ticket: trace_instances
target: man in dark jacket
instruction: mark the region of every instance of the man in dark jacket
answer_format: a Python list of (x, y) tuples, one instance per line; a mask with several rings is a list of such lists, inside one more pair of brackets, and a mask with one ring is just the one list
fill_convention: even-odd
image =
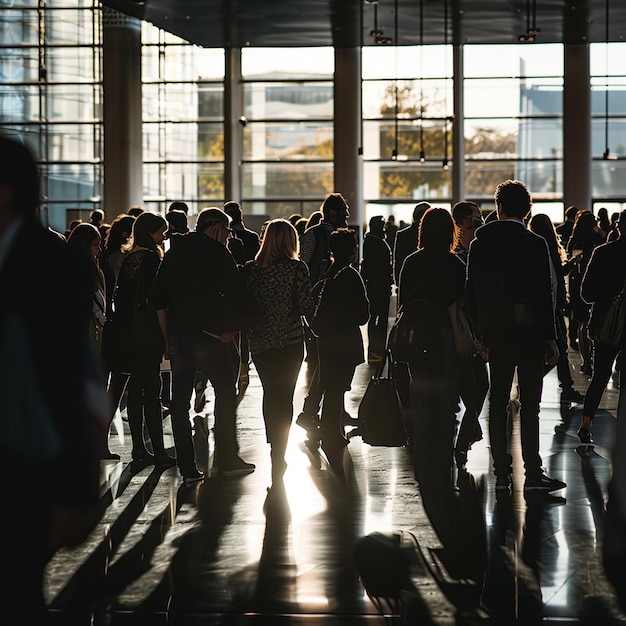
[(565, 483), (544, 474), (539, 449), (539, 411), (545, 366), (555, 364), (558, 359), (555, 324), (552, 303), (549, 253), (544, 239), (529, 231), (523, 222), (533, 205), (530, 194), (524, 183), (508, 180), (497, 187), (494, 197), (499, 218), (479, 228), (469, 248), (466, 291), (470, 315), (484, 345), (488, 349), (491, 378), (490, 392), (489, 431), (496, 478), (496, 490), (501, 493), (511, 491), (512, 462), (507, 439), (507, 412), (514, 375), (517, 369), (520, 397), (523, 403), (520, 412), (522, 452), (526, 474), (525, 491), (551, 491), (565, 487)]
[(393, 269), (396, 285), (399, 285), (399, 277), (405, 258), (417, 250), (418, 242), (419, 226), (421, 219), (424, 214), (431, 206), (428, 202), (423, 201), (417, 204), (414, 209), (412, 219), (412, 224), (405, 228), (397, 231), (393, 251)]
[(347, 220), (350, 214), (346, 201), (340, 193), (331, 193), (325, 199), (321, 208), (323, 218), (320, 223), (307, 229), (300, 238), (300, 258), (308, 265), (312, 286), (321, 278), (331, 264), (329, 246), (330, 235), (335, 229), (347, 227)]
[(391, 257), (391, 250), (384, 238), (384, 218), (380, 216), (370, 218), (369, 231), (365, 236), (363, 244), (363, 255), (360, 270), (370, 304), (370, 316), (368, 326), (368, 362), (380, 362), (383, 358), (386, 344), (391, 288), (393, 281)]
[(39, 182), (36, 164), (30, 152), (20, 143), (0, 135), (0, 347), (0, 490), (13, 512), (9, 514), (8, 505), (0, 518), (0, 534), (5, 575), (0, 589), (1, 621), (7, 624), (48, 624), (42, 585), (45, 565), (59, 547), (77, 545), (85, 539), (97, 521), (100, 451), (97, 447), (101, 435), (96, 428), (104, 428), (105, 415), (96, 420), (94, 410), (104, 409), (106, 398), (104, 380), (95, 373), (95, 355), (91, 353), (87, 335), (93, 295), (93, 283), (89, 268), (80, 255), (38, 220)]
[(184, 235), (178, 244), (166, 254), (156, 277), (151, 301), (157, 312), (166, 344), (166, 357), (170, 359), (172, 370), (172, 395), (171, 414), (178, 466), (186, 485), (202, 480), (205, 476), (196, 468), (189, 413), (196, 369), (204, 372), (213, 386), (215, 395), (215, 442), (214, 467), (218, 473), (229, 475), (243, 474), (253, 472), (256, 466), (245, 462), (239, 457), (236, 433), (236, 385), (239, 366), (239, 356), (233, 339), (247, 322), (242, 278), (232, 257), (224, 245), (231, 234), (230, 219), (220, 208), (206, 208), (198, 215), (195, 232)]

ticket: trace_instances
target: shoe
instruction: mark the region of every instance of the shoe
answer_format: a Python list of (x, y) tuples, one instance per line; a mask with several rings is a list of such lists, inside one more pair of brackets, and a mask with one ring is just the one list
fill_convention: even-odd
[(301, 412), (298, 416), (296, 420), (296, 424), (305, 430), (309, 433), (314, 433), (318, 431), (319, 427), (319, 418), (317, 414), (313, 415), (308, 414)]
[(495, 488), (497, 493), (510, 493), (512, 488), (511, 475), (496, 476), (496, 484)]
[(525, 482), (524, 491), (544, 491), (549, 492), (558, 490), (566, 487), (566, 483), (560, 480), (553, 478), (551, 478), (544, 474), (540, 474), (538, 477), (530, 479), (528, 477)]
[(594, 443), (589, 429), (581, 427), (577, 432), (577, 436), (579, 437), (581, 444), (592, 444)]
[(237, 456), (232, 461), (226, 464), (221, 464), (217, 466), (217, 474), (221, 476), (239, 476), (249, 474), (255, 471), (256, 467), (254, 464), (245, 462), (244, 460)]
[(183, 483), (186, 485), (191, 485), (198, 482), (203, 481), (205, 477), (203, 473), (196, 470), (195, 473), (183, 476)]
[(561, 403), (571, 403), (582, 404), (584, 401), (584, 395), (578, 391), (572, 388), (563, 390), (561, 394)]

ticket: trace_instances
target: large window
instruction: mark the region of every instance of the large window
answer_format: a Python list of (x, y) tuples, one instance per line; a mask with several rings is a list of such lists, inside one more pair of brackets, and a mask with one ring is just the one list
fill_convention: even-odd
[(40, 9), (37, 1), (22, 2), (19, 9), (13, 4), (0, 10), (0, 132), (19, 138), (33, 150), (41, 165), (44, 219), (54, 228), (64, 232), (69, 218), (88, 213), (100, 204), (102, 171), (101, 10), (98, 0), (83, 0), (79, 2), (56, 3), (54, 7)]
[(466, 168), (466, 196), (491, 204), (494, 188), (502, 181), (511, 178), (522, 180), (530, 189), (538, 209), (549, 214), (558, 222), (562, 217), (562, 163), (563, 157), (562, 138), (563, 46), (559, 44), (504, 45), (465, 46), (464, 51), (464, 132)]
[(613, 43), (608, 45), (604, 44), (591, 44), (590, 51), (592, 101), (592, 194), (598, 201), (599, 205), (608, 206), (613, 210), (621, 210), (626, 199), (626, 68), (623, 62), (626, 52), (626, 43)]
[(332, 48), (282, 50), (270, 49), (242, 49), (242, 70), (245, 125), (243, 135), (243, 157), (241, 165), (242, 203), (245, 212), (283, 218), (296, 213), (307, 216), (319, 207), (324, 196), (333, 190), (333, 86), (334, 56)]
[(172, 201), (184, 201), (189, 205), (191, 215), (207, 205), (221, 205), (224, 200), (224, 122), (223, 103), (224, 51), (220, 49), (205, 49), (190, 44), (147, 23), (142, 24), (142, 66), (144, 207), (153, 211), (164, 212)]
[(393, 215), (396, 220), (410, 221), (413, 208), (417, 201), (425, 199), (443, 206), (449, 205), (452, 193), (451, 182), (452, 118), (453, 104), (451, 47), (440, 46), (413, 47), (400, 48), (390, 47), (365, 47), (362, 54), (363, 96), (363, 124), (364, 194), (367, 217), (374, 214)]

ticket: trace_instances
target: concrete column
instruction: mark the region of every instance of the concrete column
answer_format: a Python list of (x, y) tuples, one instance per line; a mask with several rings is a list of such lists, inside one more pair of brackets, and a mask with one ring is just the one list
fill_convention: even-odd
[(241, 50), (237, 48), (225, 50), (224, 112), (224, 187), (225, 201), (235, 200), (240, 203), (241, 197), (241, 167), (243, 143), (243, 130), (245, 121), (243, 117), (243, 85), (241, 79)]
[(563, 131), (563, 194), (564, 208), (573, 205), (581, 209), (591, 209), (592, 190), (591, 171), (592, 150), (591, 145), (591, 97), (589, 48), (588, 44), (570, 44), (564, 44)]
[(452, 125), (452, 204), (466, 199), (465, 174), (465, 155), (464, 118), (463, 60), (463, 45), (453, 44), (453, 109), (454, 119)]
[(350, 207), (351, 214), (350, 221), (352, 225), (359, 225), (361, 235), (365, 218), (363, 205), (361, 140), (361, 53), (359, 48), (335, 48), (334, 103), (334, 191), (341, 193), (346, 199)]
[(104, 167), (103, 208), (108, 221), (133, 205), (141, 205), (143, 201), (142, 158), (142, 101), (141, 78), (141, 33), (139, 20), (103, 6), (103, 77)]

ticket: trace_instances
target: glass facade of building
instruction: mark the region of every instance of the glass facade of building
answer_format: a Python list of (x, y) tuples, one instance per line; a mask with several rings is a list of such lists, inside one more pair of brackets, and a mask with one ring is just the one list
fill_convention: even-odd
[[(21, 137), (37, 154), (42, 165), (44, 205), (50, 225), (61, 230), (71, 220), (101, 206), (103, 182), (102, 6), (95, 0), (41, 3), (29, 0), (0, 2), (0, 132)], [(234, 92), (243, 107), (241, 144), (236, 151), (244, 213), (285, 217), (293, 213), (310, 214), (333, 187), (334, 49), (244, 49), (241, 53), (241, 74)], [(494, 185), (507, 178), (519, 178), (528, 184), (540, 209), (560, 221), (563, 211), (563, 46), (559, 44), (518, 44), (506, 46), (464, 46), (463, 56), (463, 114), (465, 196), (490, 207)], [(421, 198), (445, 207), (452, 203), (454, 89), (452, 47), (448, 46), (372, 47), (362, 49), (362, 105), (361, 142), (365, 217), (378, 213), (409, 221), (413, 205)], [(202, 49), (145, 23), (142, 27), (143, 206), (162, 213), (174, 199), (189, 203), (192, 215), (204, 206), (221, 204), (225, 199), (225, 105), (226, 57), (223, 49)], [(592, 190), (595, 208), (606, 206), (610, 212), (623, 208), (626, 197), (626, 72), (620, 60), (626, 52), (626, 44), (590, 45), (592, 105)]]

